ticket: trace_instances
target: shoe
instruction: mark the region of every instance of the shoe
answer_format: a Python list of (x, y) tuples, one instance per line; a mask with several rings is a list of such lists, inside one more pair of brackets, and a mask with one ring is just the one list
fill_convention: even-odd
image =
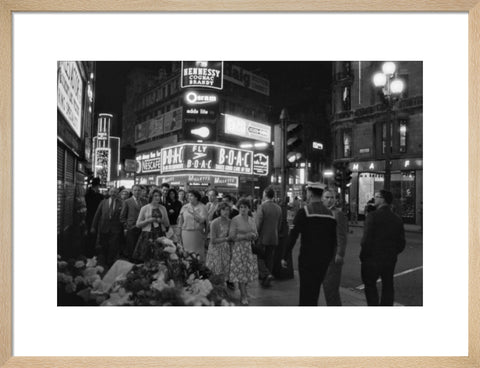
[(241, 301), (241, 305), (244, 306), (248, 306), (249, 304), (249, 302), (247, 298), (242, 298)]
[(263, 279), (261, 284), (262, 286), (262, 287), (266, 288), (271, 287), (271, 283), (273, 279), (274, 279), (272, 275), (269, 275), (267, 276)]

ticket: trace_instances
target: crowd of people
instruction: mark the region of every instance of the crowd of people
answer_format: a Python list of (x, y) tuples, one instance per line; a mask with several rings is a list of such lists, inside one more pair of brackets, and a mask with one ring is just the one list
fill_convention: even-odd
[[(319, 183), (312, 183), (307, 186), (305, 201), (295, 198), (291, 206), (294, 213), (293, 226), (288, 235), (285, 210), (276, 202), (274, 190), (269, 187), (264, 190), (262, 200), (244, 196), (238, 199), (227, 193), (222, 196), (213, 188), (204, 193), (194, 190), (185, 191), (175, 189), (166, 183), (148, 188), (141, 185), (134, 185), (130, 190), (123, 188), (109, 188), (106, 197), (100, 193), (99, 182), (94, 179), (85, 196), (87, 210), (86, 221), (89, 234), (85, 252), (87, 256), (96, 255), (101, 263), (108, 267), (121, 258), (136, 263), (141, 263), (153, 258), (152, 240), (165, 236), (182, 245), (186, 251), (197, 253), (206, 266), (231, 289), (239, 288), (241, 305), (249, 305), (248, 284), (258, 280), (262, 287), (269, 288), (273, 280), (274, 258), (281, 252), (281, 266), (286, 268), (297, 240), (301, 236), (298, 268), (300, 280), (299, 305), (317, 305), (320, 291), (323, 285), (326, 304), (332, 306), (342, 306), (339, 290), (343, 263), (347, 244), (348, 222), (344, 213), (336, 207), (336, 192)], [(393, 273), (398, 255), (405, 247), (403, 223), (390, 209), (392, 198), (391, 192), (381, 191), (375, 194), (375, 211), (369, 211), (365, 224), (360, 257), (362, 264), (361, 271), (368, 305), (393, 305)], [(379, 299), (376, 283), (379, 276), (382, 280), (382, 295)], [(281, 240), (282, 234), (287, 241), (283, 248)]]

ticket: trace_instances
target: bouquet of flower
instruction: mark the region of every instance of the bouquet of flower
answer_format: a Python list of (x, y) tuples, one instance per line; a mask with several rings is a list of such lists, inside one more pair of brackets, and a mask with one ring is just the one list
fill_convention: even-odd
[(163, 237), (156, 239), (153, 250), (153, 259), (143, 264), (135, 265), (127, 274), (125, 278), (115, 283), (111, 290), (110, 297), (102, 305), (180, 306), (187, 305), (195, 306), (206, 305), (234, 305), (228, 301), (228, 296), (222, 282), (213, 277), (210, 281), (211, 271), (201, 262), (198, 254), (187, 252), (180, 246), (173, 243), (170, 239)]
[(89, 259), (85, 257), (76, 260), (72, 259), (65, 261), (58, 254), (57, 259), (57, 305), (84, 305), (86, 301), (79, 292), (91, 287), (96, 287), (101, 281), (101, 274), (103, 274), (104, 270), (102, 266), (97, 265), (96, 257)]

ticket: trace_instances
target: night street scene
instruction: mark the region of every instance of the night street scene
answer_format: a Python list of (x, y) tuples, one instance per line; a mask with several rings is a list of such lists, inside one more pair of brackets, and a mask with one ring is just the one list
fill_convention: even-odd
[(57, 306), (423, 306), (423, 63), (419, 61), (383, 61), (59, 61), (57, 65)]

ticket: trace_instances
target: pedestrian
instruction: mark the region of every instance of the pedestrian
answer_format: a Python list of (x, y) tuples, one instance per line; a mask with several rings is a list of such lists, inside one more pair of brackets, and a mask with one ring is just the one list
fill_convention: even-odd
[(213, 220), (214, 216), (217, 212), (217, 208), (219, 203), (218, 196), (218, 192), (216, 189), (212, 188), (213, 189), (208, 190), (207, 194), (209, 202), (206, 205), (208, 216), (208, 220), (209, 222)]
[[(234, 197), (230, 194), (227, 193), (223, 195), (222, 200), (224, 202), (230, 205), (231, 209), (230, 214), (230, 218), (232, 219), (240, 213), (234, 203), (235, 201)], [(214, 215), (214, 219), (215, 217), (217, 215)]]
[(136, 226), (140, 211), (143, 206), (147, 204), (147, 201), (140, 197), (141, 193), (141, 189), (139, 185), (134, 185), (132, 188), (132, 196), (123, 202), (120, 218), (124, 231), (125, 239), (125, 247), (122, 252), (124, 257), (129, 260), (131, 260), (139, 237), (141, 233), (141, 229)]
[(272, 275), (274, 263), (274, 259), (275, 251), (279, 243), (279, 232), (281, 227), (282, 217), (282, 210), (280, 206), (273, 201), (275, 193), (270, 186), (263, 191), (263, 203), (258, 207), (255, 218), (256, 220), (256, 225), (259, 236), (257, 243), (258, 254), (257, 252), (259, 276), (262, 287), (269, 287), (274, 278)]
[[(99, 205), (104, 198), (104, 197), (100, 192), (100, 178), (93, 178), (91, 184), (85, 195), (86, 210), (87, 209), (85, 221), (87, 230), (90, 230), (92, 225), (93, 219), (97, 210)], [(85, 247), (85, 255), (89, 258), (93, 257), (95, 253), (96, 234), (88, 234)]]
[(109, 198), (104, 199), (98, 207), (91, 225), (91, 234), (97, 234), (98, 238), (96, 252), (99, 258), (99, 262), (109, 267), (118, 259), (120, 252), (120, 246), (122, 239), (122, 225), (120, 221), (120, 215), (122, 207), (122, 202), (118, 196), (118, 192), (116, 188), (112, 187), (109, 190)]
[(121, 198), (122, 202), (125, 202), (130, 196), (130, 192), (126, 189), (124, 189), (120, 191), (120, 200)]
[(252, 244), (258, 237), (255, 221), (249, 214), (251, 203), (246, 199), (241, 199), (237, 204), (240, 213), (232, 219), (229, 232), (229, 240), (233, 242), (229, 276), (228, 278), (230, 282), (238, 282), (241, 296), (241, 305), (249, 305), (247, 290), (247, 284), (258, 279), (258, 271), (257, 258), (252, 252)]
[(201, 259), (205, 260), (205, 255), (204, 232), (207, 219), (207, 212), (206, 207), (201, 201), (201, 194), (195, 190), (191, 190), (187, 193), (187, 197), (190, 202), (182, 207), (178, 220), (178, 224), (181, 229), (181, 241), (185, 250), (199, 254)]
[(160, 189), (162, 194), (161, 203), (164, 206), (166, 206), (166, 204), (168, 196), (168, 192), (170, 189), (170, 184), (168, 183), (162, 183)]
[(188, 203), (186, 198), (186, 194), (185, 190), (181, 189), (179, 190), (178, 191), (178, 200), (184, 205)]
[[(393, 277), (398, 255), (405, 249), (405, 237), (403, 223), (400, 217), (393, 213), (391, 206), (393, 198), (391, 191), (381, 190), (374, 195), (376, 211), (369, 213), (365, 223), (363, 236), (361, 242), (361, 250), (360, 255), (362, 280), (365, 286), (365, 293), (368, 306), (393, 306), (394, 298), (394, 286)], [(382, 291), (380, 301), (376, 284), (380, 277), (382, 281)]]
[(341, 276), (347, 242), (348, 224), (347, 218), (340, 208), (336, 207), (335, 192), (327, 189), (323, 193), (322, 198), (322, 202), (332, 213), (335, 217), (337, 225), (336, 227), (337, 241), (334, 257), (330, 263), (325, 277), (323, 283), (323, 288), (327, 306), (342, 306), (342, 304), (339, 290), (340, 286)]
[(173, 235), (172, 240), (177, 242), (180, 236), (179, 232), (178, 221), (178, 217), (180, 213), (181, 209), (183, 205), (179, 200), (177, 191), (172, 188), (168, 190), (166, 204), (165, 206), (168, 214), (170, 225)]
[(162, 192), (158, 189), (154, 189), (150, 195), (150, 203), (141, 208), (136, 224), (137, 227), (142, 229), (134, 251), (132, 256), (133, 260), (145, 262), (153, 258), (153, 242), (158, 238), (164, 236), (170, 225), (168, 215), (166, 209), (161, 203)]
[(149, 196), (148, 189), (145, 185), (141, 185), (140, 187), (141, 189), (140, 196), (147, 204), (149, 201)]
[(219, 212), (220, 216), (213, 220), (210, 225), (210, 242), (207, 253), (206, 260), (206, 265), (212, 272), (214, 274), (222, 278), (222, 281), (227, 281), (229, 274), (231, 255), (231, 248), (228, 239), (229, 230), (231, 221), (230, 217), (230, 212), (231, 208), (229, 204), (223, 202), (219, 203), (217, 211)]
[(320, 289), (329, 265), (333, 257), (336, 244), (336, 221), (331, 211), (323, 205), (321, 199), (325, 185), (321, 183), (307, 183), (307, 198), (308, 204), (299, 209), (293, 221), (293, 227), (289, 234), (287, 245), (283, 258), (281, 262), (283, 267), (287, 267), (287, 263), (284, 259), (289, 259), (296, 242), (299, 235), (301, 235), (301, 245), (298, 262), (300, 281), (299, 306), (317, 306)]

